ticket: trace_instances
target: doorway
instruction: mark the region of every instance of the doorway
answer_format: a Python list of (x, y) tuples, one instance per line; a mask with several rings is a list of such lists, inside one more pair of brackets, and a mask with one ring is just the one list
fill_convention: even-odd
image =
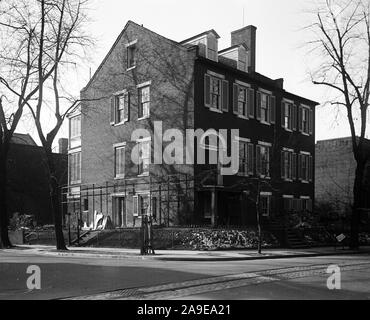
[(127, 226), (126, 225), (126, 204), (125, 197), (115, 197), (114, 200), (115, 205), (114, 206), (115, 210), (114, 211), (114, 216), (113, 218), (115, 227), (119, 227), (118, 228)]

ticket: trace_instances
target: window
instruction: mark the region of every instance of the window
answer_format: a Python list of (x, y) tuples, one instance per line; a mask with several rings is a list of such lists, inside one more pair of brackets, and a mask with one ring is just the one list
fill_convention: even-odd
[(118, 178), (123, 178), (125, 175), (125, 146), (121, 146), (119, 147), (115, 147), (115, 177)]
[(205, 103), (204, 101), (206, 107), (213, 111), (221, 112), (223, 111), (228, 112), (229, 108), (229, 85), (228, 81), (222, 79), (223, 77), (222, 75), (216, 76), (212, 76), (206, 73), (205, 78)]
[(293, 209), (293, 201), (294, 197), (290, 195), (284, 195), (283, 198), (284, 211), (289, 212), (291, 212)]
[(256, 148), (256, 153), (257, 171), (257, 175), (261, 177), (261, 178), (270, 177), (270, 146), (264, 145), (257, 145)]
[(246, 86), (239, 83), (235, 83), (234, 86), (234, 99), (233, 103), (234, 105), (233, 110), (234, 114), (235, 114), (241, 117), (249, 119), (250, 118), (254, 118), (254, 90)]
[(151, 147), (150, 141), (141, 141), (143, 142), (139, 142), (139, 159), (138, 174), (141, 175), (145, 175), (149, 174), (150, 154), (150, 145)]
[(136, 65), (136, 43), (134, 43), (132, 44), (127, 46), (127, 69), (134, 68)]
[(282, 127), (289, 131), (291, 131), (296, 130), (296, 106), (291, 102), (283, 101), (282, 104)]
[(281, 156), (281, 170), (282, 168), (281, 174), (282, 178), (289, 181), (297, 179), (296, 178), (296, 167), (297, 155), (291, 150), (287, 149), (282, 151)]
[(299, 179), (303, 182), (307, 182), (312, 181), (313, 175), (313, 159), (311, 155), (309, 154), (304, 153), (300, 153), (298, 162), (299, 166), (298, 170), (299, 172)]
[(261, 94), (261, 121), (264, 122), (269, 123), (269, 116), (270, 118), (269, 111), (269, 96), (265, 94)]
[(301, 210), (303, 211), (307, 211), (312, 212), (312, 199), (311, 201), (310, 197), (303, 197), (305, 196), (301, 197), (300, 202), (301, 200)]
[(81, 152), (74, 152), (76, 153), (71, 153), (69, 156), (69, 180), (70, 184), (74, 184), (81, 183)]
[(221, 108), (221, 80), (213, 77), (211, 77), (211, 108), (217, 109), (220, 110)]
[(268, 124), (274, 124), (275, 122), (275, 97), (268, 93), (260, 91), (258, 91), (257, 94), (257, 118), (261, 123)]
[(128, 121), (129, 121), (130, 105), (129, 93), (127, 91), (123, 91), (122, 93), (114, 95), (112, 98), (111, 105), (111, 125), (123, 124), (124, 123)]
[(69, 143), (70, 148), (75, 148), (81, 146), (81, 115), (80, 115), (70, 118), (70, 136)]
[(83, 200), (83, 207), (84, 209), (82, 210), (87, 211), (89, 210), (89, 202), (87, 198)]
[(303, 133), (308, 135), (313, 133), (313, 112), (309, 107), (301, 105), (299, 108), (299, 131)]
[(239, 174), (247, 176), (248, 175), (253, 175), (254, 171), (254, 145), (250, 143), (241, 141), (239, 141)]
[(133, 197), (133, 215), (136, 216), (153, 215), (151, 203), (150, 202), (154, 203), (155, 202), (156, 204), (156, 199), (154, 198), (151, 199), (153, 201), (150, 201), (150, 196), (149, 194), (140, 194)]
[(261, 192), (259, 202), (260, 200), (260, 214), (263, 216), (269, 216), (271, 212), (271, 202), (272, 194), (270, 193)]
[(138, 117), (139, 119), (148, 118), (150, 115), (150, 86), (146, 86), (139, 88), (139, 104)]
[(239, 90), (238, 99), (238, 114), (246, 117), (248, 116), (247, 107), (247, 88), (240, 86), (238, 86)]

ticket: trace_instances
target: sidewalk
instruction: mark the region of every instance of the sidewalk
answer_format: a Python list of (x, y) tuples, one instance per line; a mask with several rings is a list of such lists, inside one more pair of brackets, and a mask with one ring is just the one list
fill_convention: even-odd
[(123, 259), (151, 259), (169, 261), (230, 261), (247, 260), (292, 258), (307, 257), (341, 255), (358, 254), (370, 254), (370, 246), (362, 247), (358, 250), (343, 249), (343, 248), (326, 247), (303, 249), (269, 249), (263, 250), (261, 255), (257, 254), (257, 250), (240, 250), (218, 251), (196, 251), (174, 250), (157, 250), (155, 255), (141, 256), (139, 249), (103, 248), (71, 247), (69, 251), (63, 252), (56, 251), (54, 246), (35, 246), (23, 245), (16, 248), (7, 250), (7, 252), (14, 252), (28, 254), (55, 256), (82, 258), (100, 258)]

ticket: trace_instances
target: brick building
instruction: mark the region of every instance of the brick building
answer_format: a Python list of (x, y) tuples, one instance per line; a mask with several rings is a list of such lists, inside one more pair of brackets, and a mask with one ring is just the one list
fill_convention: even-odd
[[(89, 226), (94, 220), (94, 211), (109, 215), (116, 227), (129, 227), (138, 225), (142, 214), (151, 214), (158, 225), (247, 225), (255, 222), (257, 197), (262, 214), (266, 218), (277, 218), (291, 211), (311, 210), (314, 199), (315, 109), (317, 103), (286, 91), (282, 79), (271, 79), (256, 72), (256, 27), (250, 26), (232, 32), (230, 47), (219, 51), (218, 46), (219, 35), (212, 29), (180, 42), (170, 40), (133, 22), (129, 21), (89, 82), (81, 92), (82, 104), (70, 115), (69, 182), (67, 197), (70, 212), (80, 207), (82, 218)], [(228, 129), (227, 150), (230, 155), (232, 143), (231, 129), (238, 129), (239, 154), (239, 171), (233, 175), (220, 175), (221, 165), (211, 161), (211, 152), (221, 152), (220, 145), (214, 143), (211, 133), (196, 138), (201, 148), (194, 151), (194, 159), (204, 148), (207, 160), (204, 164), (176, 161), (172, 164), (159, 163), (153, 153), (159, 121), (164, 136), (161, 150), (167, 148), (179, 132), (186, 136), (188, 130)], [(131, 137), (138, 128), (147, 130), (139, 137)], [(132, 153), (141, 160), (139, 166), (131, 160)], [(186, 145), (180, 158), (188, 154)], [(167, 129), (178, 129), (170, 134)]]
[[(8, 213), (10, 217), (15, 213), (33, 215), (39, 225), (48, 224), (53, 222), (49, 192), (48, 179), (46, 168), (46, 158), (43, 148), (37, 145), (30, 135), (15, 133), (12, 138), (9, 153), (7, 166), (8, 182)], [(67, 184), (67, 170), (68, 166), (67, 157), (67, 153), (54, 153), (58, 170), (58, 178), (61, 185)]]
[[(339, 213), (351, 212), (351, 206), (353, 202), (353, 187), (355, 176), (356, 166), (356, 162), (353, 155), (352, 144), (352, 137), (346, 137), (344, 138), (332, 139), (328, 140), (318, 141), (316, 145), (315, 180), (316, 180), (315, 197), (318, 204), (329, 204)], [(370, 194), (370, 160), (368, 163), (365, 184), (367, 187), (367, 193)], [(370, 154), (370, 141), (365, 139), (365, 145)], [(370, 209), (370, 200), (366, 206)]]

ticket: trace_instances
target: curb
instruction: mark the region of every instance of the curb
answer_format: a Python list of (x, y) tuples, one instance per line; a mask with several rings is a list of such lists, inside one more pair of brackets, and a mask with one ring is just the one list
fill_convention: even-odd
[(99, 258), (122, 259), (126, 259), (149, 260), (172, 261), (190, 261), (201, 262), (224, 261), (238, 261), (259, 260), (282, 259), (299, 258), (310, 257), (331, 256), (355, 254), (370, 254), (370, 251), (359, 251), (339, 252), (317, 253), (307, 253), (280, 255), (253, 256), (239, 257), (207, 257), (203, 258), (197, 257), (172, 257), (150, 256), (152, 255), (144, 256), (139, 255), (101, 254), (82, 253), (64, 252), (57, 252), (40, 251), (36, 252), (43, 255), (52, 256), (69, 257), (78, 258), (82, 258), (86, 257), (91, 258)]
[(160, 260), (167, 261), (198, 261), (198, 262), (202, 261), (206, 262), (207, 261), (237, 261), (258, 260), (281, 259), (299, 258), (304, 257), (309, 257), (332, 256), (342, 255), (355, 254), (370, 254), (370, 251), (364, 251), (360, 252), (352, 252), (332, 253), (334, 252), (326, 253), (322, 253), (302, 254), (280, 255), (265, 256), (247, 257), (231, 257), (209, 258), (190, 258), (162, 257), (164, 258), (158, 257), (154, 259)]

